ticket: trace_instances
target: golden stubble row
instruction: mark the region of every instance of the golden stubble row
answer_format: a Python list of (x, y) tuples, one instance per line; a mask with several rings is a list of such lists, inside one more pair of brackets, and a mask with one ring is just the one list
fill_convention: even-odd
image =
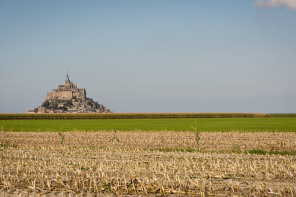
[(182, 149), (191, 148), (196, 149), (199, 145), (203, 151), (227, 151), (238, 150), (245, 151), (255, 149), (260, 149), (278, 151), (296, 151), (296, 132), (200, 132), (199, 135), (200, 139), (198, 145), (195, 140), (196, 134), (193, 132), (175, 132), (165, 131), (161, 132), (157, 131), (145, 132), (138, 131), (117, 132), (99, 131), (97, 132), (65, 132), (61, 134), (64, 136), (63, 142), (58, 132), (0, 132), (1, 144), (6, 144), (40, 146), (52, 145), (61, 146), (59, 145), (76, 146), (90, 146), (116, 148), (127, 148), (152, 149), (164, 149), (173, 148)]
[(166, 194), (174, 193), (203, 195), (210, 194), (229, 194), (260, 193), (265, 194), (273, 192), (280, 194), (296, 192), (295, 184), (296, 158), (292, 156), (286, 156), (238, 154), (194, 153), (149, 151), (134, 149), (119, 149), (115, 148), (101, 149), (83, 147), (77, 148), (63, 147), (45, 147), (39, 150), (24, 146), (20, 148), (8, 148), (2, 151), (0, 166), (0, 184), (3, 189), (13, 192), (17, 189), (21, 189), (29, 191), (42, 192), (62, 191), (76, 193), (96, 193), (133, 194), (137, 193), (144, 194), (162, 192)]

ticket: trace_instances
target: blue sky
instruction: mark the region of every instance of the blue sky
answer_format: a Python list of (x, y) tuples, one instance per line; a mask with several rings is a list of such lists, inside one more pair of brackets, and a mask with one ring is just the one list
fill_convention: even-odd
[(87, 96), (105, 105), (115, 112), (246, 112), (283, 113), (296, 112), (296, 52), (296, 6), (293, 0), (245, 0), (241, 1), (229, 0), (214, 0), (210, 1), (198, 0), (151, 0), (147, 1), (131, 0), (80, 1), (66, 0), (62, 1), (16, 0), (0, 0), (0, 65), (1, 69), (0, 86), (0, 113), (21, 113), (41, 105), (47, 93), (65, 81), (67, 69), (71, 80), (81, 88), (86, 88)]

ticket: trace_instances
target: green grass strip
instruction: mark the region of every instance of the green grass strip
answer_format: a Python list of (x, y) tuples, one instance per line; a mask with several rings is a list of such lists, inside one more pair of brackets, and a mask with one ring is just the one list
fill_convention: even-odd
[(207, 131), (246, 131), (250, 132), (255, 131), (267, 131), (296, 132), (296, 117), (278, 117), (276, 118), (212, 118), (188, 119), (190, 118), (182, 119), (89, 119), (67, 120), (0, 120), (0, 131), (54, 131), (58, 132), (69, 131), (100, 131), (104, 130), (111, 131), (115, 130), (118, 131), (194, 131), (195, 123), (196, 120), (196, 131), (200, 132)]
[(296, 155), (296, 151), (268, 151), (261, 149), (252, 149), (254, 150), (249, 150), (248, 153), (252, 154), (265, 155), (269, 154), (270, 155), (291, 155), (295, 156)]

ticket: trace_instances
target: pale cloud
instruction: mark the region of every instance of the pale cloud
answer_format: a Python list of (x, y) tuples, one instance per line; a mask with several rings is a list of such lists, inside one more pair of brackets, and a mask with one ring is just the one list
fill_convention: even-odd
[(275, 8), (283, 6), (286, 7), (293, 9), (295, 9), (296, 11), (296, 0), (256, 0), (255, 4), (254, 2), (255, 7), (262, 8)]

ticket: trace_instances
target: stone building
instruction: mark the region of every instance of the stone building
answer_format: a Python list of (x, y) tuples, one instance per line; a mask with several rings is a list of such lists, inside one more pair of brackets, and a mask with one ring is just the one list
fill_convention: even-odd
[(80, 89), (77, 88), (77, 85), (70, 81), (69, 76), (67, 71), (67, 76), (65, 81), (65, 85), (59, 85), (57, 89), (53, 89), (51, 92), (47, 93), (46, 98), (42, 105), (38, 107), (33, 110), (29, 110), (28, 113), (112, 113), (112, 111), (104, 106), (105, 105), (100, 104), (92, 99), (86, 97), (86, 91), (84, 88)]
[(69, 100), (75, 97), (78, 99), (85, 101), (86, 99), (86, 91), (84, 88), (80, 89), (77, 88), (77, 85), (70, 81), (69, 76), (67, 71), (67, 76), (65, 81), (65, 85), (59, 85), (57, 89), (52, 90), (52, 92), (47, 93), (46, 97), (46, 101), (57, 100)]

